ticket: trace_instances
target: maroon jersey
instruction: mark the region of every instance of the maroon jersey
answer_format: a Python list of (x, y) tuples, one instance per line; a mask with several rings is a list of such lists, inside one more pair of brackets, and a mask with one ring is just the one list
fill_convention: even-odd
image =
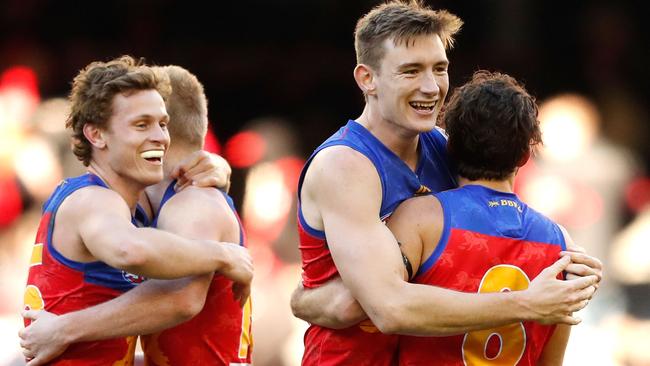
[[(223, 365), (228, 366), (247, 365), (251, 363), (252, 344), (251, 325), (251, 302), (250, 297), (243, 308), (234, 300), (232, 289), (233, 281), (215, 273), (207, 295), (206, 302), (201, 312), (189, 321), (159, 333), (142, 337), (146, 365), (166, 366), (187, 365)], [(160, 207), (164, 205), (167, 200), (173, 196), (175, 182), (172, 182), (164, 194)], [(239, 221), (232, 199), (224, 194), (227, 201)], [(240, 245), (245, 246), (245, 236), (240, 223)], [(153, 226), (157, 226), (157, 217), (153, 222)]]
[[(382, 200), (379, 215), (382, 220), (387, 219), (402, 201), (415, 195), (432, 190), (437, 191), (451, 188), (456, 185), (455, 178), (446, 164), (446, 140), (438, 130), (420, 134), (420, 159), (414, 172), (396, 155), (361, 125), (354, 121), (350, 122), (316, 149), (306, 164), (301, 175), (298, 191), (300, 191), (306, 170), (315, 155), (327, 147), (340, 145), (347, 146), (361, 153), (369, 159), (376, 168), (382, 184)], [(368, 320), (344, 330), (335, 330), (311, 325), (304, 336), (305, 352), (303, 358), (303, 365), (390, 365), (394, 363), (398, 338), (394, 335), (383, 334)], [(324, 232), (310, 227), (306, 222), (299, 206), (298, 211), (300, 243), (299, 247), (302, 257), (303, 283), (306, 288), (316, 288), (339, 274), (335, 266), (328, 247)]]
[[(528, 207), (513, 194), (495, 191), (482, 186), (471, 185), (437, 194), (444, 211), (444, 227), (442, 237), (435, 251), (420, 267), (413, 282), (468, 292), (494, 292), (524, 290), (539, 273), (558, 259), (558, 253), (565, 248), (564, 237), (559, 227), (548, 219)], [(542, 325), (534, 322), (521, 322), (492, 329), (470, 332), (463, 335), (448, 337), (423, 337), (401, 336), (399, 347), (399, 365), (535, 365), (555, 327)]]
[[(44, 206), (30, 262), (30, 267), (24, 299), (25, 308), (33, 310), (45, 310), (58, 315), (90, 307), (112, 299), (142, 282), (143, 278), (111, 267), (100, 261), (85, 263), (72, 261), (58, 252), (52, 243), (56, 212), (63, 200), (77, 190), (89, 186), (106, 186), (97, 176), (89, 174), (64, 180), (56, 189)], [(75, 343), (69, 346), (64, 353), (49, 363), (51, 365), (132, 365), (135, 342), (135, 337), (128, 337), (99, 341)], [(29, 325), (29, 320), (25, 319), (25, 326)]]

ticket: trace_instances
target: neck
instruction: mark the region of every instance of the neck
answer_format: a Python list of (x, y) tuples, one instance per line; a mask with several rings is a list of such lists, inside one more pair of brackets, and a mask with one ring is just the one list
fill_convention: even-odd
[(475, 180), (471, 180), (463, 177), (459, 177), (459, 184), (461, 187), (467, 185), (478, 185), (482, 186), (498, 191), (508, 193), (514, 193), (514, 181), (515, 175), (514, 173), (504, 180), (487, 180), (483, 179)]
[(393, 123), (382, 118), (377, 109), (372, 107), (370, 100), (366, 105), (361, 116), (355, 120), (362, 125), (388, 148), (400, 158), (414, 171), (417, 164), (419, 155), (418, 151), (419, 133), (407, 130)]
[(159, 205), (167, 188), (174, 178), (171, 177), (172, 170), (177, 166), (188, 156), (195, 151), (201, 148), (191, 148), (177, 144), (169, 148), (165, 156), (163, 165), (164, 175), (164, 179), (157, 184), (147, 187), (145, 191), (148, 198), (151, 204), (153, 212), (158, 212)]
[(101, 178), (108, 187), (116, 192), (124, 199), (133, 215), (135, 213), (135, 209), (140, 195), (146, 187), (136, 182), (128, 181), (125, 180), (111, 169), (106, 169), (103, 165), (98, 163), (93, 159), (86, 170), (91, 173)]

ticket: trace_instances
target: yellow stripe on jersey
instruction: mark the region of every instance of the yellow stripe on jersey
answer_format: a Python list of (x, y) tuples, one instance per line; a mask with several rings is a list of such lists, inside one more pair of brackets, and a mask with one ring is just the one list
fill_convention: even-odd
[(38, 265), (42, 264), (43, 243), (36, 243), (38, 244), (34, 244), (31, 256), (30, 262), (30, 266)]

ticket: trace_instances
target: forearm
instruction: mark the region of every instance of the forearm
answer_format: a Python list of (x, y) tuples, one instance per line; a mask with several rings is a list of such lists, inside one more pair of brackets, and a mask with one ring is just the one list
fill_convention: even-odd
[(571, 327), (567, 325), (558, 325), (553, 334), (545, 346), (543, 351), (537, 364), (539, 366), (562, 366), (566, 349), (570, 334)]
[(332, 329), (341, 329), (349, 327), (367, 318), (367, 316), (357, 301), (353, 298), (349, 292), (343, 285), (339, 277), (316, 289), (305, 289), (301, 283), (292, 295), (291, 306), (294, 316), (313, 324)]
[(407, 284), (402, 290), (391, 296), (395, 301), (384, 301), (382, 306), (376, 307), (368, 313), (372, 321), (385, 333), (391, 333), (424, 336), (445, 336), (456, 335), (479, 329), (486, 329), (527, 319), (531, 316), (525, 304), (523, 292), (519, 291), (480, 294), (464, 293), (432, 286), (427, 286), (415, 284)]
[[(188, 287), (193, 285), (191, 281), (200, 281), (204, 279), (185, 278), (176, 280), (149, 280), (130, 291), (107, 302), (82, 310), (65, 314), (60, 316), (61, 325), (60, 330), (63, 336), (67, 338), (68, 343), (106, 339), (134, 335), (154, 333), (173, 326), (188, 320), (201, 309), (205, 299), (185, 293)], [(191, 301), (195, 302), (196, 306), (187, 304)]]
[(222, 270), (231, 264), (227, 256), (227, 252), (217, 242), (204, 240), (191, 240), (159, 230), (151, 229), (138, 229), (137, 235), (131, 248), (134, 253), (130, 254), (131, 258), (120, 268), (130, 272), (151, 278), (170, 279), (204, 274)]

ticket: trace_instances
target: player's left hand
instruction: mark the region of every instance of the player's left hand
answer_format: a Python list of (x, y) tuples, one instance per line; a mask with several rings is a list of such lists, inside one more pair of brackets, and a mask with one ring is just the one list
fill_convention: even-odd
[(62, 328), (57, 325), (58, 316), (43, 310), (38, 311), (34, 310), (22, 311), (22, 317), (33, 320), (29, 326), (19, 331), (20, 344), (23, 349), (23, 353), (27, 360), (27, 366), (35, 366), (42, 365), (57, 357), (65, 351), (69, 344), (63, 340), (58, 331)]
[(172, 170), (171, 177), (178, 180), (175, 190), (179, 191), (190, 185), (202, 187), (215, 187), (222, 190), (227, 193), (230, 187), (231, 168), (227, 161), (222, 157), (218, 155), (209, 153), (201, 150), (193, 153), (187, 157), (177, 166)]
[(251, 285), (250, 284), (233, 283), (232, 287), (233, 295), (236, 302), (237, 300), (242, 308), (243, 308), (250, 295), (251, 291)]
[(603, 268), (602, 262), (597, 258), (589, 255), (580, 247), (575, 246), (571, 248), (567, 247), (567, 251), (560, 252), (559, 256), (568, 256), (571, 258), (571, 262), (565, 270), (567, 274), (567, 279), (573, 279), (590, 275), (596, 275), (599, 281), (594, 285), (597, 289), (601, 280), (602, 280)]

